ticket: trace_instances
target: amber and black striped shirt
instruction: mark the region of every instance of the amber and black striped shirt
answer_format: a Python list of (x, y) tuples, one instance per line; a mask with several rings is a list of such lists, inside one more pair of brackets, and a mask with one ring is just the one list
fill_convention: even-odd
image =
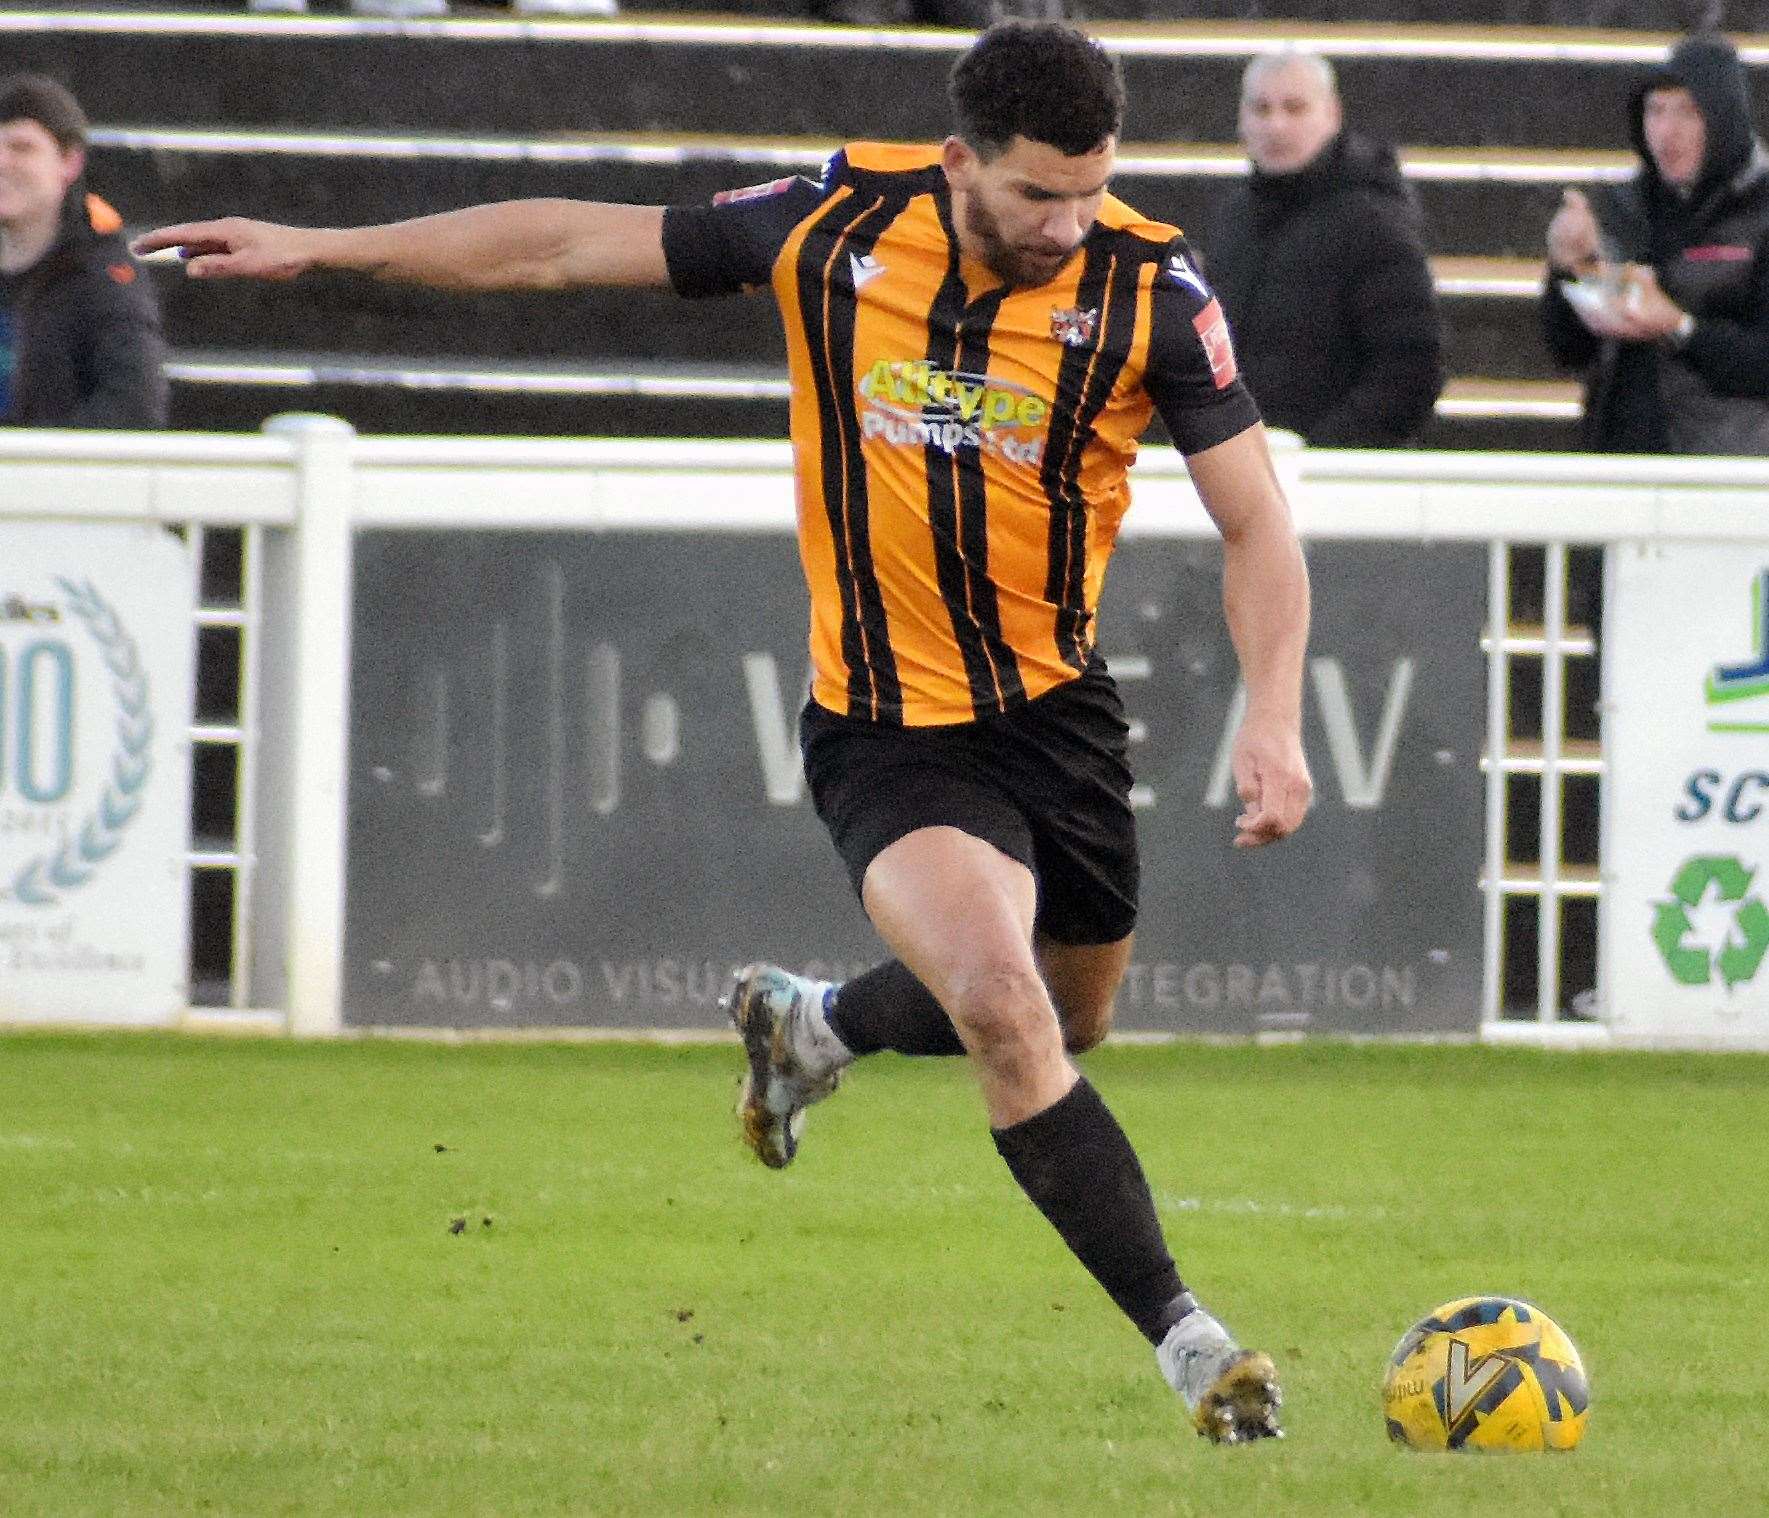
[(664, 245), (672, 282), (682, 295), (716, 295), (771, 285), (782, 313), (789, 353), (801, 555), (811, 597), (812, 697), (827, 710), (883, 723), (919, 726), (962, 722), (1015, 707), (1079, 675), (1093, 649), (1095, 608), (1129, 494), (1126, 473), (1155, 407), (1183, 453), (1223, 443), (1259, 420), (1253, 401), (1237, 379), (1225, 321), (1174, 227), (1147, 221), (1110, 196), (1078, 254), (1051, 283), (1016, 288), (960, 253), (945, 177), (935, 148), (853, 143), (831, 157), (819, 181), (792, 177), (665, 212)]

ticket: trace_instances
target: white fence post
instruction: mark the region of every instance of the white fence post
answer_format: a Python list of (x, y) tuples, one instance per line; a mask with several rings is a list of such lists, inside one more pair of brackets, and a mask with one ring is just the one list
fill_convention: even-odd
[(354, 428), (332, 417), (293, 413), (270, 419), (264, 432), (294, 442), (298, 477), (296, 524), (290, 533), (268, 535), (265, 556), (257, 821), (257, 867), (252, 913), (258, 950), (253, 967), (253, 1003), (286, 1009), (288, 1032), (323, 1035), (341, 1031), (349, 677), (355, 487)]

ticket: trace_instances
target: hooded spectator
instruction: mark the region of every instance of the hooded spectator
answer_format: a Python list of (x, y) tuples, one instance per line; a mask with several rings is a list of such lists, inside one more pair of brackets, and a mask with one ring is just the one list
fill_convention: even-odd
[[(1586, 373), (1585, 443), (1603, 452), (1769, 455), (1769, 156), (1753, 131), (1745, 75), (1735, 50), (1720, 37), (1686, 38), (1644, 82), (1633, 103), (1629, 124), (1641, 167), (1627, 183), (1583, 194), (1571, 189), (1549, 228), (1549, 271), (1541, 302), (1545, 337), (1559, 363)], [(1566, 294), (1575, 280), (1579, 307)]]

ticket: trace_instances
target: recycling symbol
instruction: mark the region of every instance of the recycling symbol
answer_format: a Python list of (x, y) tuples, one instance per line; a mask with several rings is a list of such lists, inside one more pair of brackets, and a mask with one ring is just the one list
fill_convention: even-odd
[[(1709, 985), (1716, 971), (1729, 992), (1754, 977), (1769, 951), (1769, 909), (1758, 896), (1746, 896), (1755, 873), (1734, 856), (1697, 856), (1685, 861), (1671, 883), (1672, 899), (1656, 903), (1652, 936), (1674, 979), (1682, 985)], [(1701, 903), (1712, 886), (1717, 904), (1736, 904), (1723, 945), (1716, 952), (1700, 941), (1688, 943), (1695, 930), (1689, 912)]]

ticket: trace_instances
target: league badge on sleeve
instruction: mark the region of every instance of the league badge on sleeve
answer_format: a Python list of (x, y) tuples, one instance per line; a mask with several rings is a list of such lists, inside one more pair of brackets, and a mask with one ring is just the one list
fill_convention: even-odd
[(717, 192), (713, 197), (712, 203), (716, 205), (736, 204), (768, 198), (785, 192), (794, 184), (797, 176), (787, 176), (765, 183)]
[(1202, 343), (1216, 389), (1225, 388), (1236, 379), (1238, 370), (1226, 319), (1217, 300), (1212, 296), (1204, 308), (1193, 317), (1193, 324)]

